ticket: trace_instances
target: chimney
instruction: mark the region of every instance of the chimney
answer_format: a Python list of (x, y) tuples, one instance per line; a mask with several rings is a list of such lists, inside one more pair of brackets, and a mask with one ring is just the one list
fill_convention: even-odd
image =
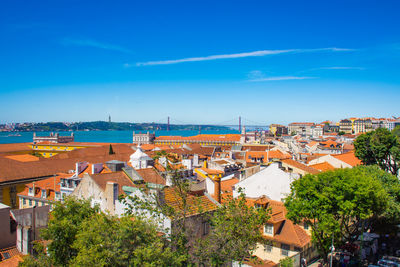
[(118, 185), (118, 183), (112, 182), (107, 182), (105, 190), (106, 206), (107, 210), (113, 215), (115, 214), (115, 204), (118, 199), (119, 190)]
[(220, 177), (216, 177), (212, 180), (214, 180), (214, 194), (216, 199), (220, 204), (221, 202), (221, 179)]

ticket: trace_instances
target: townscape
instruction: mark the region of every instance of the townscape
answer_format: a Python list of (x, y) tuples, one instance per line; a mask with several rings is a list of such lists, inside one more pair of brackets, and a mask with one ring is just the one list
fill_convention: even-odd
[[(379, 220), (386, 211), (368, 207), (369, 211), (363, 215), (348, 210), (351, 221), (341, 221), (351, 228), (362, 221), (363, 229), (346, 236), (344, 228), (331, 234), (325, 229), (326, 240), (323, 246), (317, 238), (319, 223), (326, 223), (322, 217), (309, 217), (305, 209), (295, 207), (300, 198), (298, 185), (302, 182), (316, 178), (321, 181), (326, 177), (344, 176), (342, 183), (351, 185), (355, 191), (363, 189), (360, 175), (391, 176), (389, 169), (361, 169), (370, 164), (363, 154), (363, 139), (374, 134), (382, 139), (394, 136), (399, 150), (400, 118), (383, 119), (367, 118), (354, 118), (344, 119), (337, 123), (326, 121), (319, 123), (294, 122), (287, 125), (271, 124), (267, 130), (248, 131), (245, 126), (240, 125), (241, 132), (237, 134), (201, 134), (187, 137), (177, 136), (158, 136), (149, 132), (132, 132), (132, 143), (105, 143), (75, 142), (73, 133), (66, 137), (57, 133), (46, 136), (33, 133), (32, 143), (0, 144), (0, 227), (1, 235), (0, 244), (1, 266), (15, 266), (37, 260), (38, 265), (45, 264), (36, 244), (42, 244), (52, 258), (60, 248), (51, 245), (61, 241), (50, 235), (42, 235), (42, 229), (52, 230), (57, 221), (57, 213), (77, 203), (83, 203), (112, 218), (134, 218), (155, 223), (154, 229), (161, 235), (173, 240), (174, 234), (187, 233), (182, 229), (191, 228), (191, 234), (185, 236), (188, 256), (196, 254), (194, 244), (218, 231), (218, 225), (209, 217), (232, 204), (236, 200), (243, 199), (246, 207), (265, 211), (263, 219), (255, 223), (251, 234), (261, 239), (241, 240), (249, 237), (232, 233), (231, 240), (249, 243), (247, 247), (239, 248), (233, 246), (218, 264), (209, 260), (214, 258), (209, 254), (207, 260), (196, 258), (197, 264), (233, 266), (302, 266), (327, 262), (331, 259), (337, 264), (375, 264), (385, 262), (398, 262), (399, 244), (397, 237), (398, 229), (392, 230), (400, 221)], [(358, 199), (355, 205), (369, 204), (386, 206), (378, 196), (369, 195), (366, 199)], [(399, 179), (395, 178), (391, 194), (398, 209), (400, 194)], [(152, 212), (137, 203), (161, 207), (159, 220), (155, 220)], [(67, 263), (82, 264), (86, 262), (79, 255), (74, 259), (64, 259)], [(399, 156), (391, 158), (398, 165), (391, 174), (399, 176)], [(359, 183), (351, 184), (352, 168)], [(311, 205), (319, 190), (308, 201), (299, 205)], [(332, 192), (325, 201), (329, 204), (336, 195)], [(400, 210), (392, 210), (396, 219), (400, 219)], [(235, 228), (247, 223), (252, 226), (251, 221), (240, 221)], [(191, 260), (187, 259), (175, 265), (186, 265)], [(250, 220), (242, 209), (242, 220)], [(373, 191), (380, 191), (372, 179)], [(47, 259), (47, 264), (54, 265), (60, 264)], [(337, 247), (330, 247), (330, 238)], [(143, 259), (143, 266), (150, 262)], [(389, 145), (381, 141), (380, 146)], [(176, 210), (170, 214), (169, 209)]]
[(1, 0), (0, 5), (0, 211), (0, 267), (359, 267), (400, 267), (400, 0), (306, 0), (217, 0), (186, 1), (178, 0)]

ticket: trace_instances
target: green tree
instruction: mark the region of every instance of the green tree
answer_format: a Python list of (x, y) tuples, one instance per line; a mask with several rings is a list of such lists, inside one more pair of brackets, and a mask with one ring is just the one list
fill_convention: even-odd
[(369, 167), (358, 167), (350, 169), (338, 169), (333, 171), (323, 172), (316, 175), (307, 175), (293, 182), (291, 186), (291, 192), (285, 201), (285, 205), (288, 211), (287, 218), (297, 223), (303, 221), (312, 227), (312, 238), (322, 256), (326, 260), (329, 252), (330, 242), (334, 234), (336, 246), (338, 246), (347, 241), (351, 243), (357, 240), (360, 233), (360, 228), (370, 219), (381, 215), (386, 211), (388, 203), (388, 196), (380, 181), (376, 179), (371, 173), (375, 171)]
[(78, 234), (73, 246), (78, 252), (77, 256), (71, 261), (71, 266), (171, 266), (181, 266), (180, 257), (174, 254), (170, 248), (166, 247), (166, 241), (158, 233), (155, 226), (138, 218), (126, 217), (118, 218), (102, 213), (100, 213), (84, 221)]
[(265, 243), (261, 232), (262, 227), (267, 221), (269, 217), (269, 210), (247, 205), (245, 195), (242, 194), (237, 198), (228, 197), (221, 206), (210, 216), (209, 221), (211, 228), (209, 235), (204, 238), (199, 240), (195, 246), (194, 261), (209, 266), (223, 266), (232, 261), (237, 261), (241, 263), (247, 258), (251, 256), (251, 252), (255, 249), (258, 243)]
[[(127, 213), (135, 214), (142, 218), (149, 217), (153, 220), (156, 218), (161, 218), (160, 213), (172, 220), (172, 229), (158, 229), (161, 231), (165, 231), (169, 232), (170, 247), (176, 253), (181, 256), (182, 261), (186, 264), (202, 264), (208, 266), (220, 266), (234, 260), (241, 262), (247, 257), (251, 255), (250, 252), (255, 249), (258, 242), (263, 242), (261, 229), (268, 219), (268, 211), (250, 206), (246, 205), (246, 200), (243, 194), (238, 198), (229, 198), (215, 210), (210, 212), (204, 212), (199, 204), (200, 198), (190, 194), (190, 184), (188, 180), (183, 178), (176, 170), (169, 173), (173, 185), (171, 190), (174, 190), (177, 205), (171, 206), (158, 197), (163, 195), (162, 190), (151, 197), (152, 201), (140, 199), (137, 197), (129, 197), (124, 201), (128, 207)], [(198, 238), (199, 233), (195, 232), (196, 228), (190, 219), (193, 214), (193, 208), (196, 214), (202, 214), (201, 223), (207, 223), (210, 227), (210, 231), (208, 235)]]
[(111, 143), (109, 146), (109, 155), (115, 154), (115, 151), (114, 153)]
[(339, 131), (338, 134), (340, 136), (344, 135), (346, 133), (343, 131)]
[(366, 165), (371, 165), (376, 164), (382, 169), (395, 175), (397, 175), (400, 167), (400, 143), (398, 139), (395, 135), (385, 128), (378, 128), (377, 130), (360, 135), (354, 142), (355, 151), (355, 155)]
[(48, 224), (48, 228), (42, 229), (41, 237), (45, 240), (52, 240), (48, 246), (48, 252), (53, 264), (59, 266), (65, 266), (69, 265), (70, 260), (76, 256), (78, 252), (73, 246), (74, 241), (76, 240), (76, 236), (81, 227), (82, 222), (100, 211), (97, 206), (92, 208), (90, 204), (90, 200), (80, 200), (70, 197), (63, 202), (56, 202), (53, 210), (51, 213), (50, 219)]
[(395, 176), (391, 174), (380, 169), (376, 166), (359, 166), (358, 168), (365, 172), (366, 174), (371, 176), (375, 180), (379, 181), (382, 185), (388, 195), (388, 203), (387, 208), (380, 218), (382, 223), (396, 225), (400, 223), (400, 180)]
[(392, 131), (392, 132), (396, 137), (397, 135), (398, 140), (400, 140), (400, 125), (396, 126)]
[(287, 257), (285, 258), (280, 260), (279, 263), (281, 267), (293, 267), (294, 263), (293, 259), (289, 257)]

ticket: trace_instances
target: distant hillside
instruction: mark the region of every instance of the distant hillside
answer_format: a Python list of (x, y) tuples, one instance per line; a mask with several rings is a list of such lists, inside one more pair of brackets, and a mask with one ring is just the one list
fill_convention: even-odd
[[(143, 131), (167, 130), (167, 124), (153, 123), (141, 123), (119, 122), (115, 122), (96, 121), (92, 122), (83, 122), (69, 123), (57, 122), (35, 123), (26, 123), (16, 126), (15, 129), (17, 131), (68, 131), (70, 130), (75, 131), (79, 130), (104, 131), (111, 130), (118, 131), (122, 130)], [(173, 124), (175, 125), (170, 125), (170, 130), (198, 130), (200, 125), (177, 125)], [(228, 130), (231, 128), (223, 126), (201, 125), (201, 130), (209, 130), (220, 131)]]

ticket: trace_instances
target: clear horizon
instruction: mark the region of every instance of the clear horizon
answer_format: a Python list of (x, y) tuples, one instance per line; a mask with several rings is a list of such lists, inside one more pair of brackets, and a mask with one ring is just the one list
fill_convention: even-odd
[(303, 3), (294, 0), (277, 2), (257, 1), (246, 2), (234, 1), (171, 2), (157, 1), (138, 2), (126, 1), (103, 2), (93, 1), (38, 1), (34, 2), (5, 0), (0, 5), (0, 31), (4, 41), (0, 43), (0, 123), (52, 121), (88, 121), (107, 120), (110, 114), (113, 121), (142, 122), (159, 122), (169, 116), (177, 121), (196, 124), (213, 124), (235, 120), (240, 116), (254, 122), (286, 124), (297, 121), (321, 122), (325, 120), (337, 121), (350, 117), (385, 117), (400, 116), (400, 68), (400, 19), (398, 13), (400, 1), (338, 1), (332, 2), (310, 1)]

